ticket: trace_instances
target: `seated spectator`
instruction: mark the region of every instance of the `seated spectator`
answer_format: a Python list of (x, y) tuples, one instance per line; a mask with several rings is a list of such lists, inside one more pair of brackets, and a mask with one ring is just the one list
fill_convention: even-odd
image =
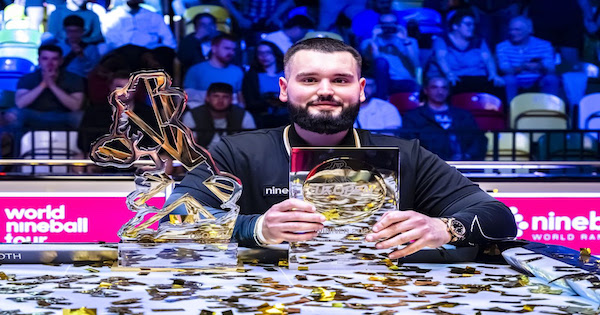
[(244, 75), (242, 86), (242, 90), (247, 109), (255, 118), (259, 128), (270, 128), (284, 125), (289, 123), (289, 115), (286, 104), (282, 103), (279, 99), (279, 78), (284, 76), (283, 69), (283, 54), (275, 44), (267, 41), (261, 41), (255, 49), (254, 59), (250, 66), (250, 70)]
[(402, 125), (402, 120), (399, 112), (394, 105), (384, 100), (374, 97), (376, 90), (375, 80), (371, 78), (366, 78), (366, 83), (364, 91), (366, 99), (361, 105), (359, 113), (354, 125), (355, 128), (370, 130), (391, 130), (385, 134), (394, 135), (393, 130), (399, 129)]
[[(78, 139), (78, 146), (85, 156), (89, 156), (91, 144), (101, 136), (109, 133), (111, 124), (113, 123), (113, 110), (112, 105), (108, 103), (108, 98), (105, 98), (105, 103), (101, 105), (91, 106), (85, 109), (79, 130)], [(137, 97), (132, 97), (126, 105), (128, 109), (133, 111), (137, 115), (145, 122), (156, 128), (157, 124), (155, 115), (152, 106), (143, 102)], [(129, 80), (130, 72), (121, 70), (114, 73), (108, 83), (111, 92), (126, 85)], [(152, 147), (157, 145), (150, 137), (144, 136), (141, 142), (140, 146), (145, 147)], [(140, 129), (132, 123), (132, 128), (130, 132)]]
[(88, 44), (97, 44), (104, 41), (101, 28), (100, 20), (98, 15), (86, 7), (87, 0), (66, 0), (66, 6), (58, 6), (56, 10), (48, 17), (48, 32), (52, 34), (53, 38), (57, 42), (61, 42), (65, 40), (67, 36), (63, 28), (65, 19), (69, 16), (75, 15), (83, 19), (84, 23), (82, 38), (82, 41)]
[(201, 13), (194, 16), (193, 23), (195, 28), (195, 32), (187, 35), (182, 39), (178, 47), (177, 56), (184, 68), (184, 72), (192, 66), (203, 61), (207, 60), (210, 52), (212, 39), (219, 34), (216, 25), (216, 18), (208, 13)]
[(20, 128), (50, 129), (54, 128), (59, 129), (66, 128), (73, 129), (78, 127), (82, 116), (82, 106), (84, 98), (84, 80), (79, 76), (61, 69), (63, 52), (60, 47), (53, 45), (41, 45), (38, 50), (39, 69), (32, 73), (25, 75), (19, 79), (15, 96), (15, 103), (17, 108), (13, 112), (16, 116), (14, 123), (15, 127)]
[(554, 73), (555, 69), (554, 60), (554, 51), (552, 45), (547, 41), (532, 36), (533, 30), (531, 21), (525, 17), (520, 16), (514, 18), (510, 21), (508, 39), (498, 44), (496, 48), (496, 52), (498, 60), (499, 68), (504, 75), (504, 79), (506, 83), (506, 93), (507, 101), (510, 102), (517, 94), (520, 89), (540, 88), (541, 92), (557, 95), (560, 83), (559, 79)]
[[(251, 46), (258, 42), (262, 33), (274, 31), (279, 29), (283, 26), (282, 18), (289, 9), (293, 8), (295, 4), (294, 0), (272, 0), (268, 1), (260, 0), (247, 0), (243, 1), (227, 0), (220, 0), (221, 5), (228, 11), (239, 28), (241, 29), (240, 34), (244, 34), (247, 43)], [(235, 6), (234, 2), (240, 5)]]
[(264, 40), (271, 42), (277, 45), (284, 55), (290, 47), (296, 42), (303, 38), (309, 30), (315, 27), (311, 19), (306, 16), (302, 15), (296, 15), (291, 18), (284, 23), (283, 29), (275, 32), (270, 33), (263, 37)]
[(241, 92), (241, 88), (243, 77), (243, 72), (241, 68), (235, 65), (231, 64), (235, 56), (236, 41), (231, 35), (225, 34), (221, 34), (213, 39), (211, 45), (211, 56), (209, 60), (195, 65), (190, 68), (185, 76), (183, 86), (188, 96), (188, 103), (191, 108), (201, 105), (204, 101), (207, 89), (213, 83), (218, 82), (222, 82), (230, 84), (237, 95), (237, 103), (244, 104)]
[(487, 148), (487, 139), (479, 129), (472, 115), (468, 111), (453, 107), (447, 101), (449, 93), (449, 81), (442, 77), (432, 77), (424, 85), (423, 91), (426, 97), (425, 105), (410, 111), (404, 114), (403, 127), (411, 132), (417, 133), (423, 147), (438, 155), (441, 159), (454, 161), (467, 160), (484, 160)]
[(169, 27), (165, 24), (163, 16), (140, 7), (144, 0), (128, 0), (125, 4), (118, 6), (106, 14), (102, 22), (102, 28), (105, 38), (108, 51), (128, 44), (140, 46), (153, 50), (154, 55), (169, 74), (173, 74), (173, 61), (175, 57), (176, 41)]
[(375, 79), (378, 87), (377, 98), (386, 99), (391, 94), (401, 92), (411, 92), (418, 91), (419, 87), (416, 81), (416, 70), (419, 66), (419, 49), (417, 41), (413, 38), (408, 37), (406, 29), (397, 23), (397, 17), (393, 14), (384, 14), (380, 16), (379, 24), (373, 28), (373, 37), (364, 41), (361, 45), (361, 50), (366, 60), (374, 69)]
[(233, 89), (230, 84), (217, 82), (210, 85), (207, 92), (204, 105), (191, 109), (184, 115), (183, 120), (184, 124), (196, 131), (196, 143), (206, 148), (211, 149), (219, 142), (222, 136), (248, 129), (255, 129), (256, 126), (251, 114), (243, 109), (232, 104)]
[(317, 29), (323, 31), (332, 31), (337, 20), (340, 14), (342, 14), (351, 21), (355, 15), (366, 9), (367, 0), (319, 0), (319, 25)]
[(436, 38), (433, 44), (434, 54), (428, 68), (427, 77), (445, 76), (452, 85), (452, 92), (457, 94), (467, 92), (486, 92), (495, 95), (502, 94), (496, 87), (504, 86), (504, 80), (497, 73), (494, 59), (484, 39), (475, 37), (475, 18), (470, 11), (465, 10), (456, 12), (450, 19), (450, 32), (441, 37)]
[(67, 17), (63, 20), (64, 32), (67, 37), (63, 40), (57, 40), (55, 39), (48, 42), (59, 46), (64, 53), (62, 67), (70, 72), (85, 78), (87, 75), (98, 62), (100, 60), (100, 56), (97, 45), (83, 42), (84, 26), (84, 21), (80, 16), (72, 15)]

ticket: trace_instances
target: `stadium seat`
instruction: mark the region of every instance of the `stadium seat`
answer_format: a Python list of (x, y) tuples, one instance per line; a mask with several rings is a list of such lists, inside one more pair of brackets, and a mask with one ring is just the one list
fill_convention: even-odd
[(220, 6), (212, 5), (197, 5), (189, 8), (185, 10), (184, 14), (184, 18), (186, 22), (186, 34), (191, 34), (194, 30), (193, 20), (196, 15), (202, 13), (208, 13), (214, 16), (217, 21), (217, 29), (222, 32), (227, 33), (231, 33), (231, 19), (228, 11), (224, 8)]
[(461, 93), (454, 95), (451, 99), (451, 104), (456, 107), (470, 111), (474, 117), (480, 129), (486, 131), (497, 131), (506, 129), (505, 122), (505, 117), (502, 104), (499, 98), (487, 93)]
[(31, 62), (32, 64), (37, 65), (38, 63), (38, 54), (37, 47), (23, 45), (17, 44), (4, 44), (0, 46), (0, 57), (12, 57), (12, 58), (16, 57), (25, 59)]
[[(21, 140), (21, 150), (20, 157), (26, 159), (72, 159), (81, 152), (77, 146), (77, 137), (78, 133), (75, 131), (37, 131), (31, 132), (31, 131), (24, 134)], [(48, 166), (23, 166), (21, 172), (28, 173), (67, 173), (67, 166), (54, 166), (51, 168)]]
[(549, 132), (538, 139), (538, 149), (537, 158), (540, 160), (568, 161), (589, 160), (597, 160), (600, 155), (598, 149), (598, 141), (590, 136), (580, 133), (563, 133)]
[[(513, 160), (520, 161), (525, 161), (530, 160), (531, 145), (529, 137), (524, 133), (515, 133), (513, 138), (513, 133), (505, 132), (500, 132), (498, 135), (498, 161), (509, 161)], [(494, 160), (494, 133), (490, 132), (486, 132), (486, 136), (488, 139), (488, 148), (486, 156), (486, 160)]]
[(600, 93), (596, 93), (585, 96), (580, 102), (579, 105), (579, 118), (578, 127), (582, 130), (600, 130)]
[(542, 93), (525, 93), (517, 96), (510, 102), (510, 113), (511, 117), (510, 122), (513, 129), (568, 129), (569, 118), (565, 113), (565, 103), (558, 97), (554, 95)]
[(35, 47), (37, 48), (41, 43), (41, 38), (42, 34), (38, 31), (29, 29), (4, 29), (0, 31), (0, 45), (11, 44), (17, 44)]
[(15, 57), (0, 57), (0, 73), (4, 74), (9, 73), (17, 74), (21, 75), (35, 71), (35, 66), (29, 60), (21, 58)]
[(404, 92), (402, 93), (395, 93), (390, 95), (389, 100), (398, 110), (402, 114), (408, 111), (416, 108), (420, 106), (419, 97), (419, 92)]

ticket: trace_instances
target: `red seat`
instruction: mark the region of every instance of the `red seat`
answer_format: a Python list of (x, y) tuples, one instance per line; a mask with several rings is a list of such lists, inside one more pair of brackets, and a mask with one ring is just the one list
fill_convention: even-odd
[(390, 95), (389, 100), (398, 110), (402, 114), (408, 111), (416, 108), (420, 106), (419, 97), (419, 92), (404, 92), (402, 93), (397, 93)]
[(506, 129), (505, 117), (502, 103), (500, 99), (493, 95), (485, 93), (462, 93), (452, 96), (451, 103), (455, 107), (464, 109), (470, 111), (474, 117), (480, 129), (486, 131), (497, 131)]

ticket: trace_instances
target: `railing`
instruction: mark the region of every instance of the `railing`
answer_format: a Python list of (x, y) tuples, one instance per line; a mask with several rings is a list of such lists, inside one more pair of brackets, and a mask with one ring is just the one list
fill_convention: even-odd
[[(586, 174), (595, 174), (599, 169), (598, 165), (584, 161), (600, 161), (600, 147), (598, 143), (600, 136), (600, 130), (508, 130), (485, 133), (488, 140), (485, 161), (501, 161), (504, 166), (493, 168), (494, 172), (501, 172), (505, 169), (511, 169), (512, 173), (527, 169), (526, 173), (535, 173), (543, 170), (538, 166), (551, 165), (542, 163), (524, 163), (528, 161), (553, 161), (558, 166), (542, 169), (548, 173), (557, 173), (560, 168), (564, 174), (580, 172)], [(0, 167), (6, 171), (10, 164), (14, 173), (24, 172), (30, 174), (40, 173), (39, 166), (47, 166), (46, 170), (52, 173), (56, 173), (57, 166), (70, 165), (69, 169), (64, 173), (80, 172), (86, 172), (85, 168), (91, 165), (91, 161), (86, 160), (91, 140), (77, 146), (77, 137), (85, 133), (89, 135), (106, 133), (106, 130), (90, 129), (82, 128), (78, 131), (70, 130), (39, 130), (30, 133), (19, 147), (19, 154), (11, 157), (4, 157), (0, 162)], [(425, 132), (417, 130), (398, 129), (396, 130), (374, 130), (375, 133), (382, 133), (408, 139), (414, 138), (439, 137), (444, 137), (448, 135), (447, 131), (435, 132)], [(486, 164), (480, 164), (479, 169), (491, 170), (494, 163)], [(25, 130), (18, 132), (13, 131), (13, 135), (22, 135), (34, 130)], [(196, 134), (208, 131), (205, 129), (195, 129)], [(582, 165), (572, 164), (578, 161), (583, 161)], [(215, 130), (221, 134), (226, 130)], [(66, 160), (61, 164), (55, 164), (61, 160)], [(533, 167), (521, 167), (525, 164)], [(460, 131), (453, 134), (460, 135)], [(506, 163), (512, 161), (517, 163)]]

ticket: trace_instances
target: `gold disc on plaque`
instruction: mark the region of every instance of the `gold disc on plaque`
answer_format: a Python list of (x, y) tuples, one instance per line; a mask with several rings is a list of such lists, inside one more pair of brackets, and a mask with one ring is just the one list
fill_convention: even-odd
[(324, 215), (331, 223), (341, 225), (363, 221), (381, 208), (385, 200), (387, 188), (381, 174), (372, 166), (361, 160), (345, 157), (328, 160), (318, 165), (310, 171), (303, 185), (303, 195), (305, 200), (313, 204), (318, 212)]

